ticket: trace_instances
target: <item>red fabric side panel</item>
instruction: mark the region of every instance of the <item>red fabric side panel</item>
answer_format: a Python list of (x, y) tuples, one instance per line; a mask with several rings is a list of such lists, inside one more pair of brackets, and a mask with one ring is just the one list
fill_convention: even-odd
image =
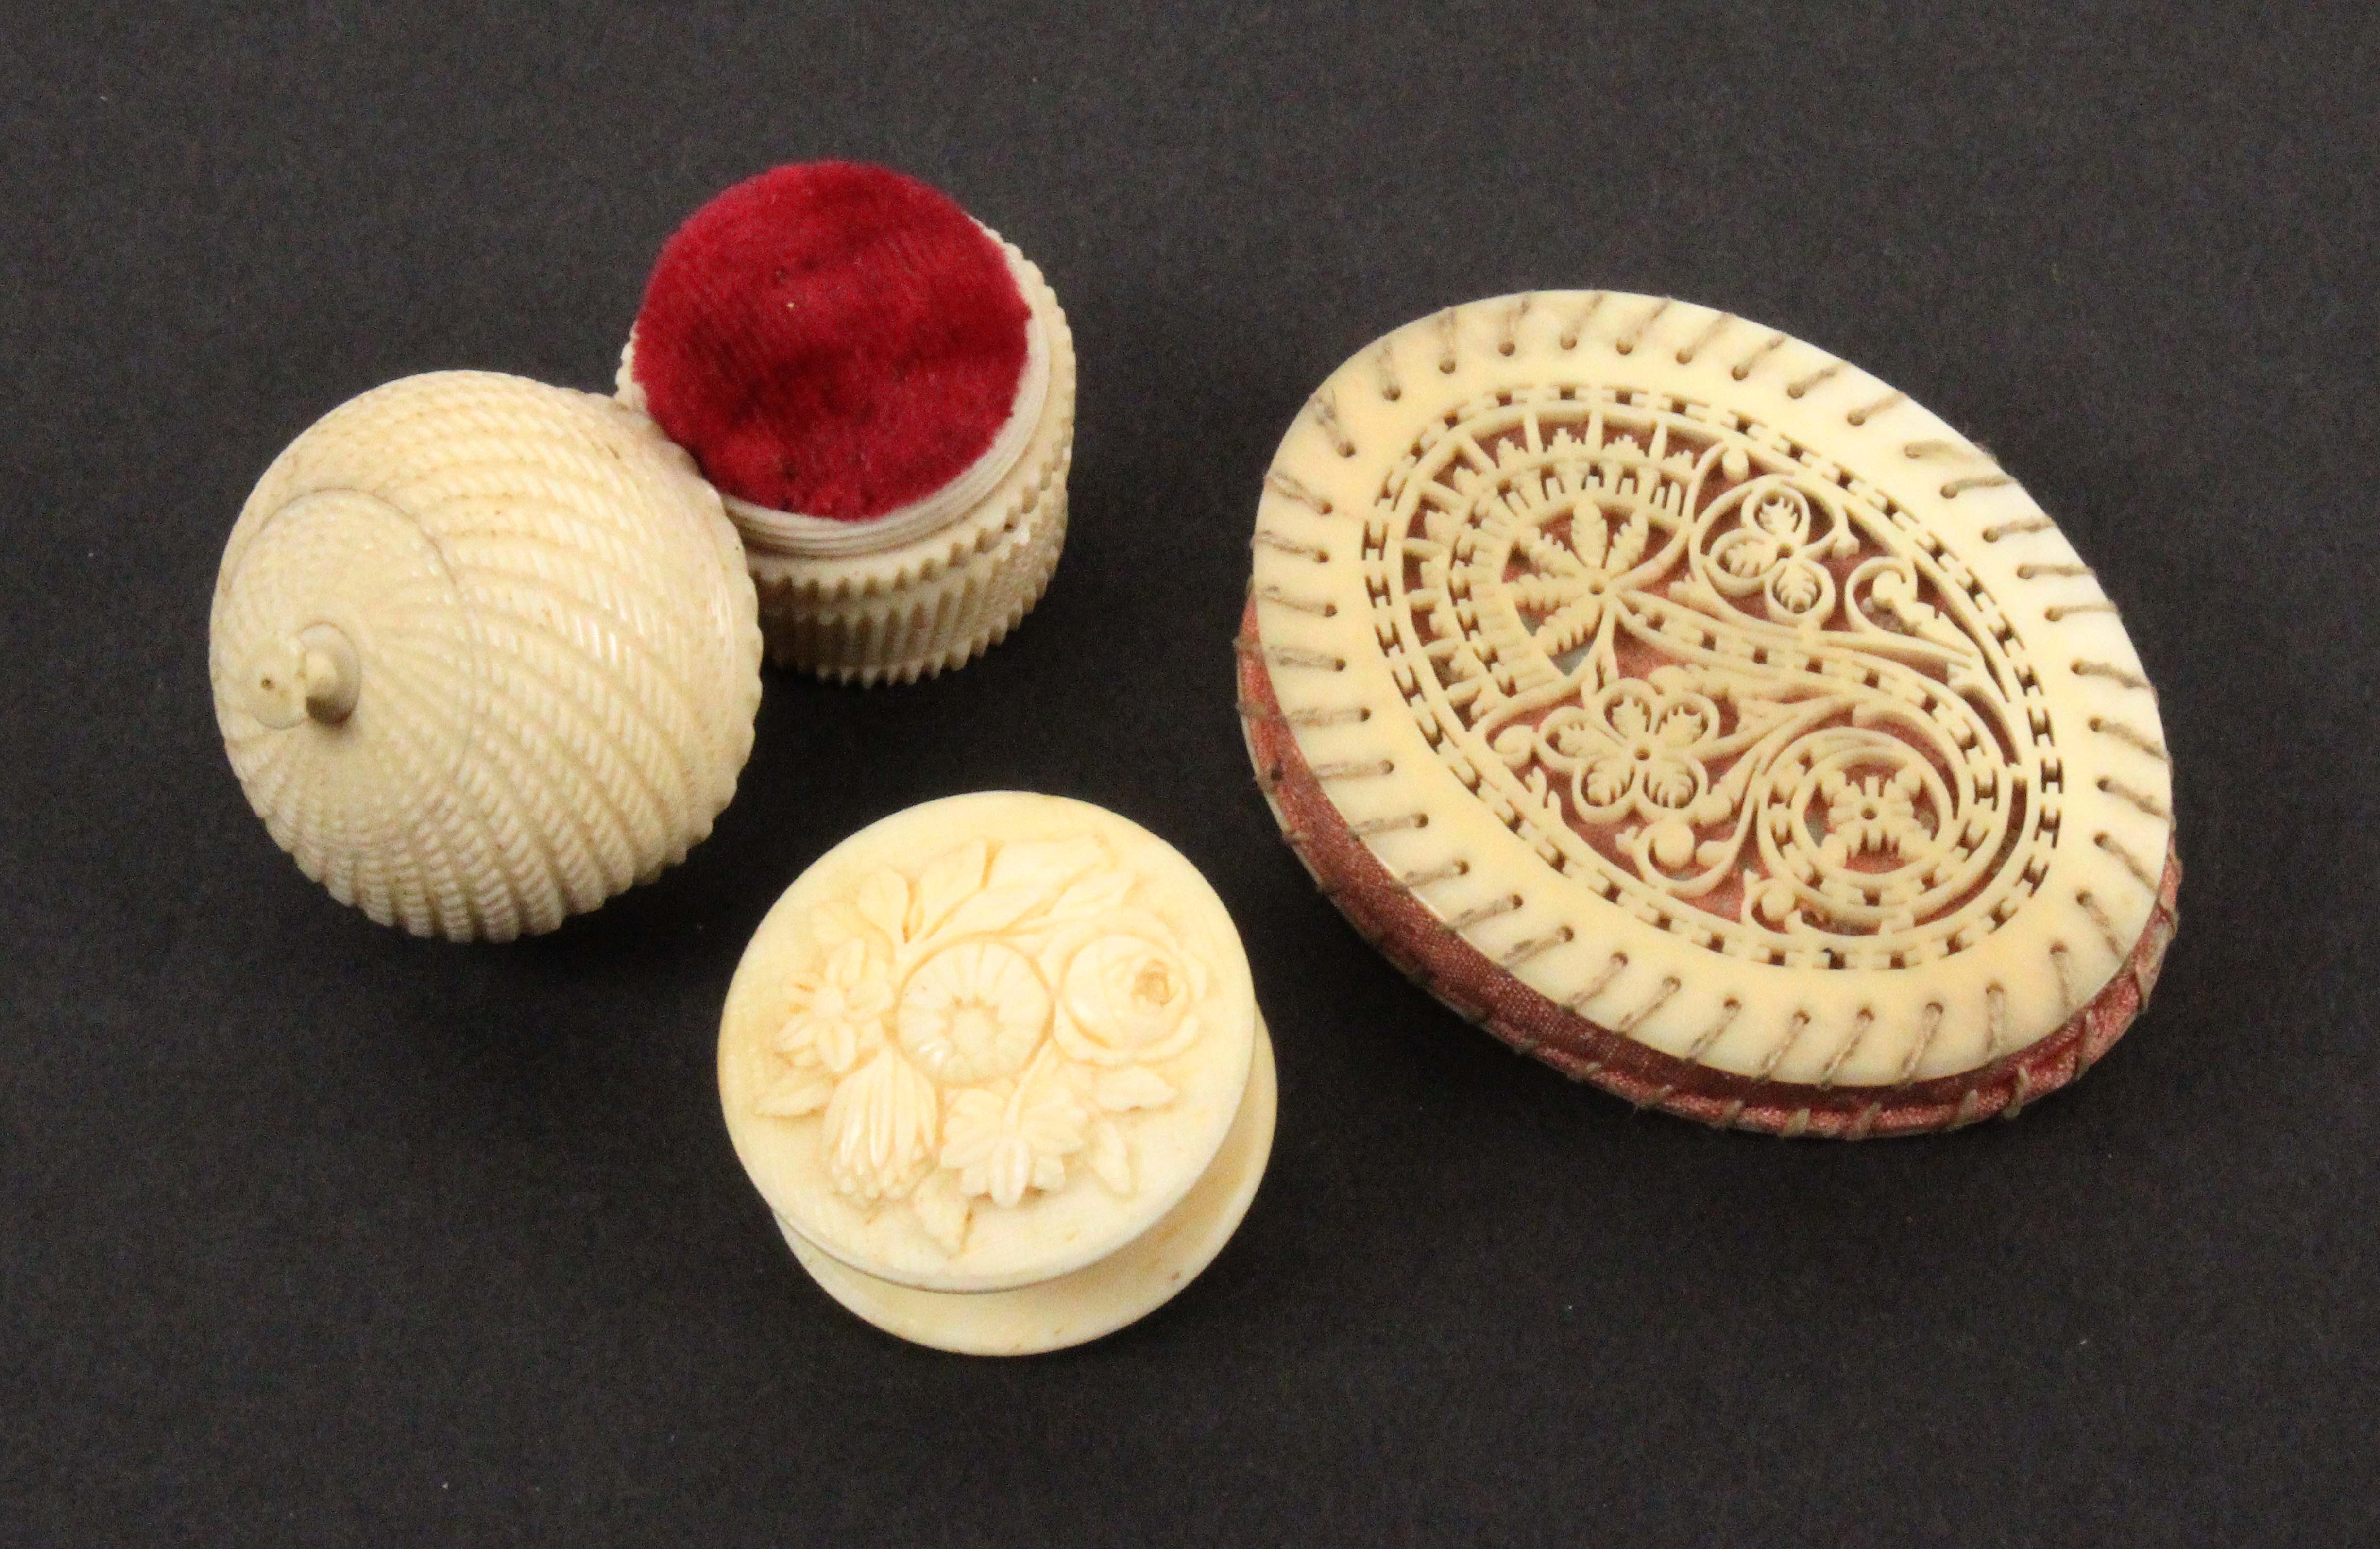
[(2126, 964), (2099, 994), (2055, 1033), (1994, 1063), (1962, 1074), (1889, 1087), (1819, 1086), (1755, 1080), (1666, 1056), (1542, 998), (1473, 948), (1397, 882), (1353, 832), (1308, 770), (1278, 706), (1257, 634), (1254, 601), (1247, 607), (1237, 645), (1240, 708), (1256, 773), (1290, 841), (1323, 891), (1374, 947), (1451, 1009), (1521, 1050), (1631, 1101), (1708, 1124), (1784, 1134), (1852, 1138), (1947, 1130), (1999, 1113), (2011, 1117), (2033, 1100), (2076, 1079), (2105, 1055), (2143, 1009), (2177, 925), (2178, 856), (2169, 850), (2155, 906)]

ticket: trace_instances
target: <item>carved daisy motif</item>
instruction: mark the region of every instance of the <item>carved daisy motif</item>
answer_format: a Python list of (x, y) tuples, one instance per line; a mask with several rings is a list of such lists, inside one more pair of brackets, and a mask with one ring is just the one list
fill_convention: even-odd
[(974, 940), (950, 948), (923, 962), (903, 987), (897, 1018), (899, 1042), (939, 1082), (965, 1085), (1008, 1074), (1021, 1068), (1044, 1038), (1050, 1021), (1050, 997), (1032, 962), (1017, 950), (996, 940)]

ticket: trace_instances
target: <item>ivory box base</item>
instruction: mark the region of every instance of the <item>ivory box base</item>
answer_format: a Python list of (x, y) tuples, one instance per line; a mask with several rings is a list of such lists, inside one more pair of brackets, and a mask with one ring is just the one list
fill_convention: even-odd
[(856, 1271), (808, 1241), (779, 1216), (776, 1220), (796, 1259), (827, 1293), (860, 1318), (901, 1338), (940, 1349), (978, 1355), (1026, 1355), (1060, 1349), (1096, 1339), (1142, 1318), (1172, 1299), (1212, 1262), (1243, 1220), (1267, 1168), (1278, 1109), (1276, 1076), (1269, 1035), (1260, 1026), (1245, 1095), (1214, 1161), (1184, 1200), (1143, 1235), (1091, 1266), (1040, 1283), (1008, 1290), (973, 1293), (930, 1291), (898, 1284)]

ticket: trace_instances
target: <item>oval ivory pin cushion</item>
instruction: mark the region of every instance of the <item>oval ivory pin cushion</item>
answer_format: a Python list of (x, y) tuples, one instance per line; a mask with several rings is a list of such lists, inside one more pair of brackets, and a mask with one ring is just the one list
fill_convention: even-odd
[(1122, 1327), (1170, 1299), (1218, 1253), (1246, 1211), (1269, 1159), (1276, 1103), (1271, 1053), (1236, 930), (1209, 885), (1176, 850), (1127, 819), (1080, 801), (1021, 793), (982, 793), (934, 801), (889, 817), (848, 838), (803, 873), (766, 916), (738, 967), (722, 1016), (718, 1062), (722, 1109), (736, 1151), (804, 1269), (851, 1312), (904, 1339), (969, 1354), (1025, 1354), (1077, 1344)]
[(248, 501), (227, 541), (212, 600), (210, 664), (218, 723), (246, 794), (278, 842), (338, 899), (417, 935), (499, 940), (546, 929), (681, 860), (728, 802), (750, 747), (760, 687), (754, 592), (717, 496), (651, 422), (609, 400), (498, 374), (457, 370), (408, 378), (364, 393), (322, 418), (275, 458)]
[(1241, 712), (1260, 783), (1296, 852), (1356, 928), (1439, 999), (1522, 1049), (1633, 1101), (1720, 1126), (1848, 1137), (1942, 1129), (2020, 1108), (2097, 1060), (2146, 1001), (2176, 921), (2169, 772), (2155, 697), (2114, 608), (2058, 528), (1986, 454), (1900, 393), (1806, 344), (1709, 309), (1638, 295), (1556, 292), (1477, 301), (1395, 331), (1335, 371), (1294, 421), (1265, 480), (1240, 649)]
[(1075, 385), (1072, 335), (1055, 296), (1035, 266), (936, 189), (880, 167), (829, 162), (782, 166), (724, 191), (689, 218), (662, 248), (622, 360), (620, 398), (652, 414), (719, 488), (747, 545), (771, 660), (847, 683), (905, 682), (962, 665), (1005, 636), (1042, 596), (1064, 539)]

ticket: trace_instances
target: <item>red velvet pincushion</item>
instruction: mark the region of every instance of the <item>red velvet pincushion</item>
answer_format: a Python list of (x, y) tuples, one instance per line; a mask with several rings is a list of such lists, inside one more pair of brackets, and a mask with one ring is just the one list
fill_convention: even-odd
[(632, 370), (651, 415), (721, 490), (772, 510), (851, 521), (869, 520), (933, 493), (987, 453), (1011, 412), (1026, 364), (1029, 308), (997, 243), (947, 196), (914, 179), (875, 165), (827, 161), (783, 166), (730, 188), (692, 214), (662, 248), (636, 324)]

